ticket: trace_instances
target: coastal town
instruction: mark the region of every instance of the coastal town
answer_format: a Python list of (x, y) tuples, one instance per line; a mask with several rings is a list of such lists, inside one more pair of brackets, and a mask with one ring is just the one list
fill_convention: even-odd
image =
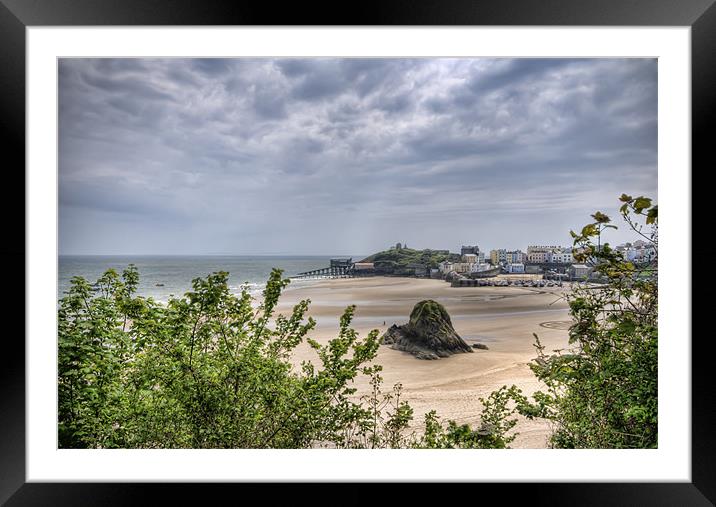
[[(31, 164), (32, 202), (56, 207), (56, 215), (32, 211), (29, 247), (26, 350), (34, 375), (7, 385), (28, 387), (30, 427), (42, 426), (41, 454), (30, 456), (43, 476), (67, 481), (78, 467), (44, 464), (57, 451), (75, 456), (138, 449), (135, 461), (120, 458), (130, 480), (153, 476), (205, 481), (214, 467), (217, 480), (498, 481), (603, 480), (621, 482), (650, 476), (689, 478), (688, 453), (670, 452), (689, 435), (689, 329), (689, 273), (668, 277), (668, 289), (658, 290), (658, 199), (666, 186), (669, 246), (688, 245), (688, 158), (660, 157), (661, 115), (663, 63), (648, 50), (568, 55), (579, 33), (552, 34), (545, 58), (533, 33), (521, 37), (532, 56), (514, 58), (477, 32), (389, 34), (369, 27), (347, 45), (337, 29), (312, 34), (287, 33), (282, 56), (271, 57), (276, 33), (265, 34), (267, 52), (239, 35), (242, 57), (96, 57), (78, 50), (44, 60), (41, 80), (53, 89), (54, 120), (44, 127), (62, 149), (45, 151), (56, 160)], [(85, 467), (96, 480), (114, 480), (104, 457)], [(618, 451), (590, 465), (580, 449)], [(142, 458), (158, 449), (168, 449), (167, 461)], [(215, 453), (252, 452), (217, 462)], [(514, 48), (514, 35), (493, 34)], [(296, 460), (285, 454), (289, 449), (306, 449)], [(667, 340), (659, 342), (659, 327), (666, 321)], [(664, 462), (685, 465), (664, 473)], [(625, 42), (608, 34), (610, 48)], [(204, 465), (192, 456), (211, 452)], [(543, 449), (537, 455), (508, 449)]]
[[(355, 263), (351, 257), (330, 259), (330, 266), (297, 274), (294, 278), (304, 278), (386, 276), (404, 276), (422, 278), (442, 279), (451, 283), (455, 287), (515, 285), (549, 286), (567, 281), (598, 281), (593, 258), (577, 263), (574, 248), (555, 245), (529, 245), (525, 251), (501, 248), (484, 251), (477, 245), (462, 245), (459, 254), (444, 250), (414, 250), (403, 244), (397, 243), (385, 251), (379, 252)], [(656, 259), (656, 250), (653, 244), (642, 240), (620, 244), (615, 249), (626, 260), (638, 265), (647, 265)]]

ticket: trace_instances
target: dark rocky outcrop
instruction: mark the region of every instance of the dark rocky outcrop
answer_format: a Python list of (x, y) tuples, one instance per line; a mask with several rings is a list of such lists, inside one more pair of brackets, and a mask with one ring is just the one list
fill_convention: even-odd
[(390, 346), (394, 349), (408, 352), (414, 355), (419, 359), (436, 359), (449, 356), (456, 353), (473, 352), (472, 348), (457, 334), (452, 325), (450, 317), (444, 307), (439, 303), (433, 300), (425, 300), (416, 304), (411, 313), (409, 322), (401, 326), (394, 325), (390, 327), (382, 337), (382, 343)]

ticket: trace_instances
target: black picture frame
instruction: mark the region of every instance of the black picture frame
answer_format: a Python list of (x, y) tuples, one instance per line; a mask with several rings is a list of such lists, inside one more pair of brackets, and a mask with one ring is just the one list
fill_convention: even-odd
[[(25, 221), (17, 218), (24, 205), (25, 126), (25, 27), (39, 26), (133, 25), (381, 25), (684, 26), (691, 26), (692, 110), (692, 167), (715, 167), (710, 133), (716, 118), (716, 7), (713, 0), (516, 0), (494, 1), (444, 0), (439, 2), (369, 1), (324, 8), (321, 4), (289, 3), (280, 7), (267, 3), (172, 0), (0, 0), (0, 123), (5, 159), (4, 184), (20, 202), (4, 197), (5, 237), (0, 253), (3, 262), (5, 287), (0, 296), (6, 313), (4, 351), (0, 375), (0, 502), (9, 505), (120, 505), (145, 503), (149, 495), (177, 495), (184, 504), (196, 498), (209, 502), (205, 492), (189, 491), (186, 485), (153, 484), (25, 483), (25, 367), (24, 324), (18, 317), (19, 331), (11, 333), (12, 316), (19, 316), (28, 303), (18, 288), (24, 285), (25, 253)], [(692, 334), (692, 483), (487, 484), (466, 485), (485, 499), (486, 489), (514, 500), (516, 494), (537, 505), (712, 505), (716, 500), (716, 458), (714, 433), (716, 398), (708, 376), (712, 356), (708, 350), (712, 333)], [(363, 503), (365, 485), (344, 485), (341, 504)], [(241, 495), (264, 491), (261, 485), (227, 484), (218, 489), (221, 495), (231, 488), (243, 488)], [(422, 496), (427, 488), (414, 484), (400, 494)], [(300, 494), (306, 485), (292, 485), (290, 494)], [(685, 340), (690, 337), (668, 337)]]

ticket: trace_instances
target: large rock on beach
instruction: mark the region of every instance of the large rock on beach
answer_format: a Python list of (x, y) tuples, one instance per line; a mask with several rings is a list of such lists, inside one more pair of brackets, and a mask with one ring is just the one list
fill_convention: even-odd
[(457, 334), (452, 325), (450, 317), (444, 307), (439, 303), (433, 300), (425, 300), (416, 304), (411, 313), (409, 323), (400, 326), (394, 325), (390, 327), (382, 337), (382, 344), (390, 345), (392, 349), (409, 352), (419, 359), (436, 359), (449, 356), (456, 353), (473, 352), (472, 348)]

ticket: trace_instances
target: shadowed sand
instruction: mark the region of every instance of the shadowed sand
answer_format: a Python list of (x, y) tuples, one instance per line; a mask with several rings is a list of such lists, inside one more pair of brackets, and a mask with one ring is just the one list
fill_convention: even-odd
[[(361, 279), (338, 279), (319, 281), (312, 285), (298, 288), (288, 288), (281, 297), (280, 312), (286, 314), (300, 299), (311, 299), (309, 313), (318, 323), (310, 336), (323, 344), (337, 334), (339, 317), (349, 303), (357, 306), (352, 326), (363, 337), (372, 329), (378, 329), (381, 335), (390, 325), (406, 323), (414, 304), (423, 299), (433, 299), (443, 304), (450, 315), (455, 330), (469, 344), (479, 342), (487, 345), (490, 350), (476, 350), (470, 354), (457, 354), (450, 357), (432, 361), (418, 360), (410, 354), (381, 346), (376, 361), (383, 366), (384, 388), (389, 391), (394, 383), (402, 382), (404, 397), (416, 411), (413, 426), (422, 426), (423, 414), (434, 408), (442, 418), (475, 425), (478, 421), (481, 405), (478, 398), (488, 396), (490, 392), (504, 385), (516, 384), (528, 395), (542, 388), (527, 365), (536, 355), (532, 333), (537, 333), (548, 351), (567, 347), (568, 308), (558, 288), (479, 287), (469, 288), (452, 288), (448, 283), (438, 280), (402, 278), (372, 277)], [(547, 446), (549, 427), (545, 421), (531, 421), (521, 418), (515, 429), (519, 434), (511, 446), (515, 448), (542, 448)], [(295, 352), (296, 363), (308, 359), (318, 363), (317, 355), (304, 343)], [(361, 382), (358, 390), (367, 388), (367, 383)]]

